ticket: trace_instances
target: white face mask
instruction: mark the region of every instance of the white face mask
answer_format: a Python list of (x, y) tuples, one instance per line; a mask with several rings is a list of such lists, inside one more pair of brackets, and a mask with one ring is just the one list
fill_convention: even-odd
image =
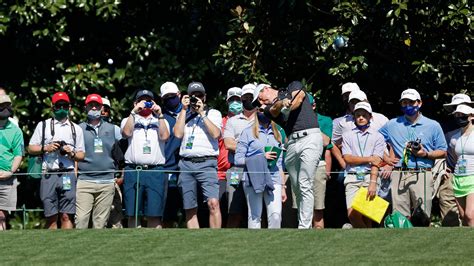
[(94, 120), (99, 119), (101, 115), (101, 111), (99, 110), (89, 110), (87, 116), (89, 120)]

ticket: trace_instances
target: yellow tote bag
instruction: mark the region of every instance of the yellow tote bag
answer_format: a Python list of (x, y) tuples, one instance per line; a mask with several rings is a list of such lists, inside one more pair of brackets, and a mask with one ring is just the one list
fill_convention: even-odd
[(361, 187), (356, 194), (352, 203), (352, 208), (360, 213), (365, 216), (378, 223), (380, 223), (389, 205), (387, 201), (378, 196), (371, 200), (366, 199), (367, 193), (368, 193), (368, 189), (364, 187)]

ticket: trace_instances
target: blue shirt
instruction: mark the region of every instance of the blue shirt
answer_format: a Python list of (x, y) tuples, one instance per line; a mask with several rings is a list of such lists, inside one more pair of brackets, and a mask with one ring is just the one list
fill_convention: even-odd
[(175, 125), (177, 120), (176, 115), (172, 115), (174, 114), (170, 112), (164, 112), (164, 117), (168, 123), (169, 124), (170, 132), (170, 136), (165, 145), (165, 157), (166, 159), (165, 164), (163, 168), (166, 170), (177, 170), (178, 168), (178, 160), (177, 156), (179, 155), (179, 151), (181, 144), (181, 139), (179, 139), (174, 136), (173, 129)]
[[(420, 114), (418, 119), (412, 124), (407, 120), (405, 116), (400, 116), (389, 121), (380, 129), (380, 133), (384, 136), (386, 142), (390, 144), (393, 148), (396, 156), (402, 159), (397, 163), (396, 167), (402, 167), (403, 157), (403, 152), (407, 142), (414, 141), (419, 138), (424, 148), (427, 152), (438, 150), (447, 151), (447, 144), (441, 127), (439, 123)], [(412, 155), (409, 155), (407, 168), (431, 168), (434, 164), (434, 160), (416, 157)]]
[[(263, 154), (265, 146), (276, 146), (280, 147), (281, 145), (275, 138), (271, 125), (266, 129), (259, 125), (259, 139), (255, 138), (253, 131), (253, 127), (254, 127), (253, 123), (251, 125), (243, 130), (241, 134), (237, 144), (236, 149), (234, 160), (236, 166), (245, 166), (245, 161), (246, 157), (253, 156), (257, 154)], [(282, 180), (279, 172), (282, 168), (282, 153), (279, 157), (275, 166), (269, 169), (272, 179), (275, 184), (281, 184)]]
[[(343, 133), (342, 138), (342, 155), (351, 155), (359, 157), (364, 157), (377, 156), (383, 158), (385, 148), (386, 144), (385, 143), (384, 138), (379, 132), (375, 130), (370, 127), (364, 132), (360, 130), (356, 127), (350, 131)], [(366, 171), (370, 171), (372, 165), (368, 164), (354, 165), (347, 164), (345, 171), (349, 172), (357, 172), (357, 167), (363, 167)]]

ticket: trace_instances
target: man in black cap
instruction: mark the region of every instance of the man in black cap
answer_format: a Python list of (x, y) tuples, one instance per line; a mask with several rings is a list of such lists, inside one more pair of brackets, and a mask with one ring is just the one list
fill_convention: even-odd
[(295, 192), (298, 209), (298, 217), (299, 223), (298, 228), (303, 229), (311, 229), (314, 203), (313, 188), (313, 177), (318, 165), (323, 149), (323, 141), (317, 118), (307, 97), (302, 83), (298, 81), (292, 81), (286, 89), (279, 91), (266, 84), (262, 84), (258, 85), (254, 93), (254, 104), (261, 104), (265, 110), (265, 115), (281, 126), (289, 138), (286, 147), (287, 151), (285, 161), (285, 165), (290, 177), (292, 188)]
[(211, 228), (221, 228), (221, 214), (219, 204), (219, 187), (217, 173), (217, 156), (219, 155), (218, 140), (221, 134), (222, 122), (222, 114), (217, 110), (213, 109), (209, 109), (205, 106), (206, 98), (205, 90), (203, 86), (200, 82), (191, 82), (188, 87), (188, 95), (183, 96), (182, 101), (182, 109), (179, 114), (175, 125), (173, 131), (176, 138), (182, 139), (180, 150), (181, 159), (179, 163), (179, 167), (181, 172), (178, 184), (182, 192), (183, 198), (183, 204), (186, 214), (186, 222), (188, 228), (199, 228), (199, 224), (197, 216), (198, 199), (197, 194), (197, 185), (199, 185), (204, 195), (204, 200), (207, 204), (209, 208), (209, 223)]
[[(133, 108), (128, 118), (123, 119), (121, 125), (123, 138), (128, 139), (128, 147), (124, 156), (126, 164), (124, 178), (124, 198), (125, 212), (128, 217), (128, 227), (138, 226), (138, 215), (142, 209), (147, 219), (147, 227), (152, 228), (162, 228), (162, 220), (166, 199), (167, 179), (162, 170), (165, 163), (165, 143), (168, 139), (170, 135), (169, 125), (162, 113), (161, 107), (154, 102), (154, 94), (148, 90), (139, 90), (136, 96)], [(142, 199), (145, 192), (147, 199)], [(146, 207), (143, 206), (145, 201)]]

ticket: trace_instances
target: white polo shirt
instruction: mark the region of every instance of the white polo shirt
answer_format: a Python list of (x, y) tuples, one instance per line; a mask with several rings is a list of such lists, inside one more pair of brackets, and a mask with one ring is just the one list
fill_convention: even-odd
[[(350, 132), (355, 127), (353, 115), (347, 113), (345, 116), (337, 118), (333, 121), (333, 132), (332, 141), (338, 145), (342, 144), (342, 135), (346, 132)], [(387, 117), (382, 114), (374, 112), (372, 114), (372, 118), (370, 122), (370, 126), (372, 129), (377, 131), (381, 128), (389, 121)]]
[[(143, 165), (165, 165), (165, 141), (159, 140), (159, 119), (152, 116), (145, 118), (137, 114), (135, 117), (135, 126), (132, 135), (128, 140), (128, 147), (124, 156), (125, 158), (125, 163)], [(121, 123), (122, 131), (128, 118), (124, 118)], [(164, 121), (168, 130), (169, 130), (169, 124), (165, 119)]]
[[(55, 119), (53, 121), (54, 131), (54, 138), (51, 134), (51, 118), (45, 121), (45, 140), (44, 144), (45, 146), (53, 142), (62, 140), (73, 147), (75, 152), (85, 152), (83, 132), (80, 126), (74, 123), (73, 123), (76, 133), (76, 144), (74, 148), (74, 142), (71, 125), (71, 121), (67, 120), (63, 123)], [(61, 168), (70, 169), (74, 169), (74, 162), (67, 156), (60, 155), (59, 150), (51, 153), (45, 153), (43, 156), (43, 170), (57, 170)], [(32, 145), (41, 145), (42, 137), (42, 121), (36, 127), (29, 144)]]
[[(204, 123), (202, 118), (198, 115), (188, 122), (185, 126), (184, 131), (184, 135), (181, 144), (179, 156), (188, 158), (195, 157), (214, 156), (218, 156), (219, 152), (218, 143), (218, 139), (215, 139), (210, 136)], [(217, 128), (222, 129), (222, 116), (219, 111), (214, 109), (210, 109), (207, 114), (207, 119), (209, 119)], [(193, 136), (192, 149), (186, 148), (191, 136)], [(190, 112), (186, 114), (186, 117), (190, 117), (191, 113)]]

